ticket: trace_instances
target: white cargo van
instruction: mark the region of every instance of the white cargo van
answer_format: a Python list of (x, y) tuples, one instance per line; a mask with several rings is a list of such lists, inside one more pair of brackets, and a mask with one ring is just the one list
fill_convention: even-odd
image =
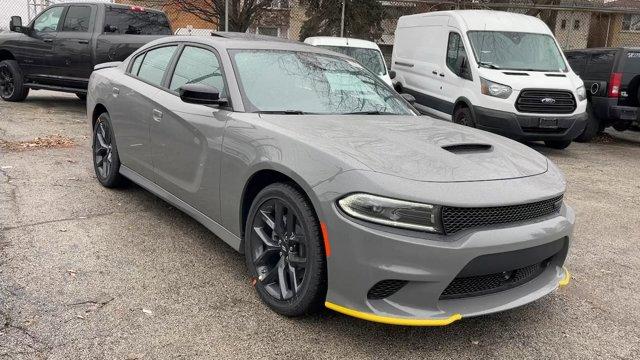
[(548, 26), (537, 18), (521, 14), (484, 10), (460, 10), (427, 13), (401, 17), (397, 25), (392, 60), (391, 75), (394, 86), (399, 92), (409, 93), (416, 98), (416, 106), (420, 111), (459, 123), (498, 133), (519, 140), (543, 140), (549, 147), (566, 148), (585, 128), (587, 100), (582, 80), (572, 71)]
[(307, 44), (320, 47), (347, 55), (355, 59), (367, 69), (380, 77), (384, 81), (391, 86), (392, 84), (383, 55), (378, 45), (373, 42), (365, 40), (350, 38), (319, 36), (307, 38), (303, 41)]

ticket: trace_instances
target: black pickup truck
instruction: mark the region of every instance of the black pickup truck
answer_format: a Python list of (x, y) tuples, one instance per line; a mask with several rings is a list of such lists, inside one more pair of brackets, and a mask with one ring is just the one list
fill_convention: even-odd
[(7, 101), (23, 101), (27, 96), (30, 89), (45, 89), (75, 93), (81, 98), (85, 98), (89, 78), (96, 64), (115, 61), (121, 61), (141, 46), (154, 39), (172, 34), (169, 20), (163, 12), (135, 6), (103, 3), (84, 3), (65, 3), (48, 7), (26, 26), (23, 26), (21, 18), (17, 16), (11, 17), (10, 32), (0, 33), (0, 96)]
[(589, 105), (587, 110), (589, 117), (584, 132), (575, 140), (580, 141), (589, 141), (609, 125), (620, 132), (639, 125), (640, 89), (640, 48), (628, 48), (596, 48), (572, 50), (564, 52), (572, 68), (583, 80), (586, 88)]

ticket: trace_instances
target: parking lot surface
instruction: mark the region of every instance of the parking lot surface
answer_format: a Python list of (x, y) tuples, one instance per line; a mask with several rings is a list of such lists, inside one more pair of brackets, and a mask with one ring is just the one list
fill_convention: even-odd
[(577, 212), (577, 226), (567, 265), (574, 277), (570, 285), (528, 306), (495, 315), (466, 319), (446, 327), (430, 328), (399, 327), (370, 323), (328, 311), (310, 318), (290, 319), (276, 315), (260, 302), (250, 285), (243, 258), (195, 221), (134, 184), (119, 190), (103, 189), (95, 179), (91, 163), (90, 134), (83, 103), (71, 95), (37, 91), (23, 103), (0, 103), (0, 358), (21, 359), (299, 358), (444, 359), (512, 358), (523, 359), (639, 359), (640, 354), (640, 132), (609, 132), (590, 144), (573, 143), (567, 150), (553, 150), (532, 144), (559, 165), (569, 182), (565, 199)]

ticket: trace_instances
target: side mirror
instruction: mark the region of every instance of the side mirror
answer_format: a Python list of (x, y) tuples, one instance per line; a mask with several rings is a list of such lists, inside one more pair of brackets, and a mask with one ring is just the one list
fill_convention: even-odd
[(180, 99), (187, 103), (210, 105), (224, 105), (228, 103), (228, 100), (220, 98), (220, 91), (215, 87), (202, 84), (186, 84), (179, 88)]
[(410, 94), (406, 93), (404, 93), (400, 94), (403, 99), (404, 99), (412, 105), (416, 102), (416, 100), (414, 96)]
[(24, 32), (24, 29), (22, 24), (22, 20), (20, 16), (12, 16), (11, 18), (9, 27), (10, 31), (15, 32)]
[(394, 70), (390, 70), (389, 73), (390, 80), (391, 78), (392, 80), (395, 79), (397, 74), (396, 73)]

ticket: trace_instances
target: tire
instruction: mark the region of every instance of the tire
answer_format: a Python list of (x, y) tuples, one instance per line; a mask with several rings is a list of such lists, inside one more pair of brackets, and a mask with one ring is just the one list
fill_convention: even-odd
[(87, 98), (87, 94), (85, 93), (76, 93), (77, 98), (84, 102)]
[(475, 119), (474, 119), (473, 115), (468, 107), (464, 106), (460, 106), (454, 111), (453, 118), (454, 123), (471, 127), (476, 127)]
[(601, 131), (602, 123), (599, 118), (597, 118), (590, 104), (588, 104), (586, 112), (587, 114), (587, 119), (585, 128), (581, 134), (574, 141), (583, 142), (589, 142), (598, 135)]
[(20, 102), (26, 99), (29, 93), (29, 88), (24, 86), (24, 77), (21, 69), (15, 60), (5, 60), (0, 62), (0, 96), (3, 100), (13, 102)]
[[(275, 312), (284, 316), (295, 317), (315, 313), (321, 310), (325, 300), (327, 288), (326, 271), (326, 260), (320, 228), (316, 215), (308, 200), (296, 187), (285, 183), (276, 183), (266, 187), (257, 195), (250, 208), (244, 235), (244, 245), (246, 264), (260, 299)], [(280, 215), (276, 216), (278, 206)], [(290, 217), (295, 220), (289, 222)]]
[(566, 148), (570, 145), (572, 141), (570, 140), (547, 140), (549, 141), (545, 141), (545, 145), (550, 148), (557, 149), (561, 150)]
[(622, 132), (630, 129), (632, 125), (632, 122), (630, 121), (617, 121), (619, 122), (615, 122), (612, 126), (616, 131), (618, 131)]
[(101, 185), (108, 188), (113, 188), (121, 186), (124, 182), (124, 178), (119, 172), (120, 162), (115, 140), (115, 135), (112, 129), (110, 118), (108, 113), (102, 113), (98, 118), (95, 124), (93, 132), (92, 150), (94, 169), (97, 178)]

